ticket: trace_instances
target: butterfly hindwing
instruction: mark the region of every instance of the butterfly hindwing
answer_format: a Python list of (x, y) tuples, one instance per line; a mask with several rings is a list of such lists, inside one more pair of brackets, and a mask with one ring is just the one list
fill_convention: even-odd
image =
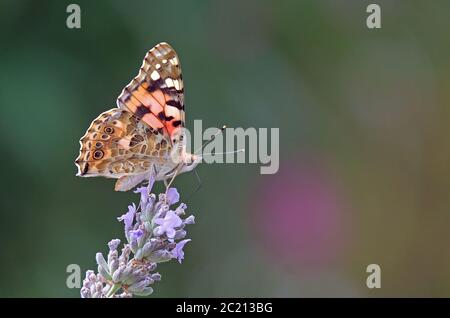
[(117, 100), (117, 105), (121, 108), (129, 110), (149, 126), (154, 129), (158, 130), (166, 136), (169, 142), (173, 144), (179, 130), (185, 125), (184, 98), (184, 89), (180, 64), (178, 56), (172, 47), (166, 43), (160, 43), (150, 50), (146, 55), (138, 74), (124, 89)]
[(163, 135), (156, 130), (149, 127), (132, 113), (123, 109), (114, 108), (99, 115), (91, 124), (86, 133), (80, 140), (80, 153), (75, 163), (78, 167), (78, 176), (102, 176), (114, 178), (129, 175), (135, 175), (150, 171), (151, 164), (160, 164), (166, 160), (170, 150), (170, 145)]

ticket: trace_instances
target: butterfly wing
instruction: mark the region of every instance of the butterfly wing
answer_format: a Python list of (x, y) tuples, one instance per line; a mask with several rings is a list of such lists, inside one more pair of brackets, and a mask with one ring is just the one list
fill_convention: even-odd
[(156, 130), (149, 127), (133, 114), (127, 110), (115, 108), (101, 114), (93, 121), (83, 137), (80, 140), (80, 153), (75, 162), (78, 168), (78, 176), (88, 177), (95, 176), (102, 176), (112, 178), (119, 178), (125, 176), (134, 176), (149, 172), (151, 168), (152, 164), (162, 164), (170, 152), (170, 145), (163, 135)]
[[(184, 93), (181, 69), (178, 57), (173, 48), (166, 43), (160, 43), (147, 53), (138, 74), (123, 90), (117, 100), (118, 107), (103, 113), (94, 120), (84, 136), (80, 140), (81, 148), (76, 163), (79, 177), (102, 176), (119, 179), (115, 189), (125, 191), (144, 180), (144, 176), (150, 172), (152, 165), (158, 173), (157, 179), (166, 179), (166, 170), (170, 171), (175, 167), (170, 158), (171, 149), (182, 139), (182, 128), (185, 124), (184, 99)], [(184, 153), (184, 147), (180, 147), (180, 152)]]
[(123, 90), (117, 100), (118, 107), (128, 110), (150, 127), (157, 130), (165, 136), (171, 144), (175, 144), (178, 140), (181, 128), (185, 126), (184, 97), (184, 88), (182, 78), (181, 68), (178, 56), (172, 47), (166, 43), (160, 43), (150, 50), (146, 55), (138, 74)]

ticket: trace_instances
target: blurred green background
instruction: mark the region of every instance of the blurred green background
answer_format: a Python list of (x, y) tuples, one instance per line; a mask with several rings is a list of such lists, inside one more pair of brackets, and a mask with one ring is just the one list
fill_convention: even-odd
[[(366, 26), (366, 6), (373, 1), (257, 1), (75, 1), (81, 8), (81, 29), (66, 28), (68, 1), (0, 1), (0, 6), (0, 105), (2, 164), (0, 231), (0, 297), (79, 297), (79, 290), (66, 288), (66, 265), (79, 264), (83, 271), (95, 268), (95, 252), (105, 252), (110, 238), (123, 238), (123, 228), (115, 219), (126, 211), (128, 203), (138, 201), (138, 194), (113, 192), (113, 180), (76, 178), (74, 160), (78, 154), (78, 141), (90, 123), (100, 113), (115, 106), (116, 97), (137, 72), (146, 51), (163, 40), (171, 44), (180, 55), (185, 83), (188, 129), (193, 127), (193, 119), (203, 119), (203, 127), (280, 127), (280, 167), (277, 175), (260, 175), (258, 164), (201, 165), (198, 169), (204, 187), (191, 197), (197, 183), (194, 173), (181, 175), (175, 182), (183, 198), (189, 198), (189, 211), (196, 215), (197, 223), (190, 228), (191, 243), (187, 244), (184, 264), (172, 262), (159, 266), (163, 281), (156, 283), (154, 297), (264, 296), (271, 297), (350, 296), (450, 296), (450, 167), (449, 162), (450, 44), (448, 40), (450, 1), (376, 1), (382, 9), (382, 29), (370, 31)], [(366, 266), (373, 263), (381, 265), (382, 289), (369, 290), (366, 286)]]

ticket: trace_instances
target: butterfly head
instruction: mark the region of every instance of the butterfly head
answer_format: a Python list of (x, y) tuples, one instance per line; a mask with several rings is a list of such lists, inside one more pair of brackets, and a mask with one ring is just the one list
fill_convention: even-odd
[(202, 160), (202, 156), (189, 153), (186, 153), (184, 156), (183, 165), (181, 169), (181, 172), (185, 172), (192, 171)]

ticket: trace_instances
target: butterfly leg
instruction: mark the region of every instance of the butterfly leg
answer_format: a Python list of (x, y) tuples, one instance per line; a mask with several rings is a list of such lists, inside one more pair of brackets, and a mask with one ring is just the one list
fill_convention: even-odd
[(156, 168), (157, 167), (153, 164), (148, 175), (148, 186), (147, 184), (148, 193), (151, 193), (151, 191), (153, 187), (156, 177), (157, 173)]
[(174, 174), (170, 180), (170, 181), (167, 185), (166, 182), (167, 184), (167, 179), (164, 180), (164, 182), (166, 187), (166, 191), (165, 193), (167, 198), (167, 196), (168, 190), (172, 184), (178, 174), (183, 166), (183, 164), (180, 164), (175, 171)]
[(202, 182), (199, 175), (198, 176), (197, 170), (194, 169), (194, 172), (196, 176), (198, 184), (196, 188), (188, 197), (184, 202), (187, 204), (192, 197), (202, 188)]

